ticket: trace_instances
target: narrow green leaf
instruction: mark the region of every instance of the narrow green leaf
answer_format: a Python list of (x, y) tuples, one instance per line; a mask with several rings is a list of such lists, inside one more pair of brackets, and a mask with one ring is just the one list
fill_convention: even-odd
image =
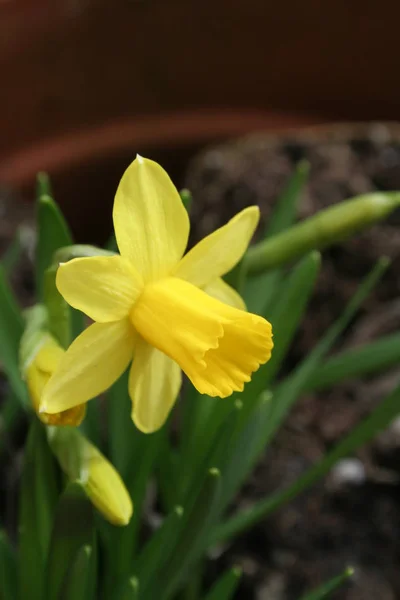
[(180, 191), (180, 195), (182, 202), (186, 209), (189, 214), (190, 210), (192, 203), (193, 198), (191, 192), (187, 189), (185, 188)]
[(363, 302), (377, 283), (387, 268), (389, 263), (388, 259), (382, 258), (377, 263), (368, 276), (365, 278), (339, 318), (328, 330), (306, 359), (276, 388), (274, 395), (273, 412), (271, 416), (271, 425), (272, 423), (271, 435), (275, 432), (282, 422), (291, 406), (300, 395), (310, 377), (319, 369), (322, 360), (339, 336), (345, 329), (356, 313)]
[[(330, 328), (311, 353), (287, 379), (278, 385), (274, 393), (271, 409), (266, 420), (260, 418), (260, 435), (252, 435), (252, 449), (248, 451), (250, 456), (248, 464), (249, 470), (259, 454), (263, 452), (284, 419), (289, 410), (300, 395), (307, 382), (319, 366), (322, 359), (329, 350), (337, 338), (348, 324), (363, 301), (382, 275), (388, 264), (387, 259), (381, 259), (362, 283), (341, 316)], [(230, 500), (224, 494), (224, 505)], [(229, 470), (225, 476), (229, 482)], [(236, 490), (232, 485), (231, 495)], [(230, 489), (228, 485), (225, 489)]]
[(0, 597), (4, 600), (12, 600), (18, 598), (18, 586), (17, 563), (15, 553), (9, 542), (7, 534), (4, 530), (0, 530)]
[(283, 269), (276, 269), (264, 273), (247, 277), (244, 275), (239, 291), (244, 299), (248, 311), (260, 315), (268, 315), (270, 307), (274, 306), (274, 301), (281, 298), (280, 290), (284, 276)]
[[(222, 425), (218, 434), (215, 438), (213, 445), (206, 459), (207, 464), (213, 464), (216, 468), (225, 472), (226, 464), (233, 449), (236, 445), (238, 436), (242, 429), (242, 420), (241, 418), (244, 407), (242, 400), (239, 398), (234, 401), (231, 409)], [(198, 474), (194, 472), (194, 478), (198, 478)], [(223, 480), (225, 484), (225, 474)]]
[(93, 597), (89, 590), (90, 586), (90, 579), (92, 568), (92, 546), (86, 545), (79, 549), (73, 562), (65, 577), (61, 593), (60, 600), (89, 600)]
[(71, 313), (70, 308), (59, 292), (56, 285), (56, 276), (59, 265), (53, 265), (47, 269), (43, 275), (43, 295), (44, 301), (48, 314), (48, 327), (49, 331), (63, 348), (67, 348), (71, 342)]
[(77, 258), (102, 256), (106, 257), (115, 256), (116, 252), (100, 248), (96, 246), (83, 244), (74, 244), (70, 245), (66, 245), (58, 248), (54, 254), (52, 264), (58, 265), (60, 262), (64, 263)]
[(274, 342), (274, 347), (270, 361), (259, 368), (257, 372), (253, 374), (252, 380), (247, 384), (241, 396), (246, 406), (245, 416), (250, 411), (253, 404), (260, 394), (271, 382), (277, 373), (296, 332), (307, 307), (310, 298), (313, 291), (320, 267), (320, 255), (316, 252), (312, 252), (301, 260), (299, 264), (291, 271), (281, 288), (281, 296), (276, 304), (272, 309), (269, 318), (273, 326)]
[[(295, 220), (298, 204), (307, 181), (309, 172), (309, 164), (305, 161), (301, 161), (297, 166), (295, 171), (277, 202), (267, 225), (264, 238), (268, 238), (277, 235), (291, 226)], [(245, 301), (249, 311), (258, 314), (265, 314), (266, 309), (271, 303), (274, 296), (276, 296), (275, 292), (282, 278), (282, 272), (279, 268), (271, 272), (254, 274), (250, 277), (248, 277), (246, 258), (244, 258), (240, 267), (241, 271), (240, 276), (240, 291)]]
[(48, 196), (52, 197), (52, 191), (51, 184), (49, 176), (46, 172), (40, 172), (37, 174), (36, 189), (36, 198), (40, 198), (42, 196)]
[(224, 573), (213, 586), (209, 592), (206, 596), (204, 600), (231, 600), (234, 596), (236, 590), (238, 586), (242, 572), (240, 568), (234, 567)]
[(135, 441), (135, 458), (131, 461), (129, 470), (124, 478), (134, 506), (134, 514), (129, 524), (122, 528), (102, 528), (108, 532), (105, 548), (106, 556), (105, 592), (108, 596), (112, 595), (115, 581), (125, 580), (131, 574), (137, 545), (141, 522), (142, 508), (148, 484), (154, 470), (163, 439), (164, 431), (160, 430), (152, 434), (146, 434), (136, 431), (137, 443)]
[(33, 600), (43, 600), (45, 587), (44, 570), (51, 532), (52, 520), (58, 492), (55, 464), (47, 443), (44, 427), (35, 417), (32, 421), (25, 449), (23, 470), (21, 484), (19, 526), (20, 569), (19, 576), (22, 598), (29, 598)]
[(128, 386), (129, 370), (127, 370), (113, 385), (107, 393), (107, 405), (108, 437), (110, 457), (113, 464), (123, 477), (127, 475), (133, 463), (136, 463), (136, 458), (139, 444), (142, 443), (144, 436), (137, 429), (134, 425), (130, 417), (132, 406), (128, 391)]
[(260, 447), (264, 447), (266, 438), (269, 436), (272, 407), (272, 395), (267, 392), (263, 392), (253, 406), (253, 410), (247, 419), (239, 434), (235, 437), (226, 454), (226, 461), (224, 465), (224, 475), (222, 483), (222, 488), (220, 496), (219, 513), (221, 514), (226, 508), (240, 487), (249, 475), (255, 464), (260, 454)]
[(181, 596), (182, 600), (200, 600), (201, 596), (202, 596), (203, 582), (205, 564), (207, 559), (203, 555), (190, 570), (190, 575), (182, 588), (181, 592)]
[(156, 478), (158, 486), (159, 500), (164, 512), (168, 514), (174, 507), (177, 502), (177, 496), (178, 484), (180, 477), (179, 467), (180, 467), (179, 455), (177, 451), (173, 446), (168, 434), (169, 432), (169, 427), (166, 427), (165, 434), (158, 456), (156, 468)]
[(326, 389), (346, 379), (361, 377), (374, 374), (399, 364), (400, 362), (400, 333), (396, 333), (382, 337), (364, 346), (346, 350), (328, 359), (308, 381), (304, 391), (306, 391)]
[[(193, 506), (189, 512), (184, 514), (176, 544), (174, 548), (162, 566), (160, 576), (157, 580), (155, 589), (163, 589), (166, 600), (170, 598), (178, 589), (187, 575), (188, 570), (203, 553), (207, 545), (210, 529), (214, 523), (218, 502), (220, 483), (220, 473), (217, 469), (213, 468), (208, 471), (208, 475), (201, 491)], [(157, 595), (149, 593), (149, 598), (153, 598)]]
[(141, 592), (141, 585), (136, 577), (129, 578), (129, 580), (125, 587), (125, 588), (119, 600), (139, 600), (139, 589)]
[(357, 426), (341, 441), (318, 463), (310, 469), (290, 487), (256, 503), (253, 507), (229, 519), (215, 532), (214, 542), (228, 539), (249, 528), (260, 520), (265, 518), (286, 503), (294, 498), (317, 481), (328, 472), (337, 461), (352, 454), (356, 450), (371, 439), (381, 430), (388, 426), (393, 419), (400, 413), (400, 385), (365, 419)]
[(26, 388), (21, 379), (19, 368), (19, 345), (24, 326), (22, 315), (12, 292), (9, 286), (5, 275), (3, 266), (0, 264), (0, 358), (4, 371), (15, 394), (25, 407), (29, 404)]
[(10, 244), (5, 251), (2, 257), (2, 263), (5, 273), (9, 276), (13, 272), (21, 258), (23, 252), (23, 248), (21, 242), (21, 236), (19, 229)]
[(47, 592), (46, 600), (59, 600), (69, 569), (73, 569), (79, 553), (83, 546), (93, 546), (94, 540), (94, 523), (92, 506), (88, 500), (81, 485), (77, 483), (70, 483), (61, 496), (56, 510), (46, 570), (46, 582)]
[(312, 592), (309, 593), (302, 597), (301, 600), (322, 600), (329, 597), (331, 593), (335, 591), (341, 587), (354, 573), (354, 569), (348, 566), (343, 573), (335, 577)]
[[(191, 472), (187, 474), (186, 482), (186, 486), (179, 488), (178, 498), (180, 503), (185, 506), (185, 510), (189, 511), (193, 505), (201, 490), (207, 475), (207, 470), (210, 464), (214, 465), (217, 469), (224, 472), (224, 477), (221, 483), (219, 495), (219, 503), (226, 494), (226, 486), (229, 484), (226, 473), (230, 466), (232, 453), (237, 457), (236, 451), (238, 444), (238, 435), (242, 428), (241, 414), (243, 411), (243, 402), (238, 399), (228, 405), (229, 411), (221, 422), (219, 428), (210, 437), (207, 446), (203, 446), (203, 454), (197, 453), (191, 463)], [(236, 463), (235, 468), (235, 474), (237, 474), (240, 467)], [(177, 481), (183, 477), (178, 469)], [(204, 434), (207, 438), (209, 431), (206, 427)], [(246, 450), (249, 446), (249, 439), (246, 439)], [(243, 459), (243, 454), (241, 454), (239, 459)]]
[(191, 430), (191, 437), (187, 444), (186, 448), (181, 450), (181, 463), (179, 469), (179, 489), (177, 495), (180, 503), (185, 497), (194, 479), (197, 477), (197, 485), (199, 485), (198, 474), (205, 466), (204, 461), (209, 457), (223, 430), (227, 418), (234, 408), (235, 399), (232, 397), (225, 399), (221, 402), (216, 399), (206, 395), (202, 395), (195, 391), (191, 401), (196, 420), (193, 420), (193, 426)]
[(59, 208), (49, 194), (40, 194), (37, 199), (37, 224), (38, 232), (36, 254), (36, 288), (39, 299), (43, 299), (44, 277), (45, 271), (52, 265), (54, 253), (61, 247), (72, 245), (72, 238), (69, 229)]
[(134, 572), (140, 581), (143, 597), (145, 597), (147, 590), (147, 586), (150, 584), (153, 577), (163, 562), (170, 554), (177, 537), (184, 512), (182, 506), (176, 506), (168, 516), (164, 520), (159, 529), (152, 535), (135, 561), (134, 566)]
[(282, 287), (280, 300), (273, 309), (270, 314), (270, 319), (273, 327), (274, 337), (274, 348), (272, 356), (270, 360), (267, 364), (262, 379), (268, 384), (272, 380), (277, 373), (303, 317), (309, 301), (314, 289), (316, 280), (319, 273), (321, 262), (321, 258), (319, 252), (313, 252), (305, 256), (293, 270)]
[(306, 160), (302, 160), (296, 166), (294, 173), (290, 178), (275, 206), (270, 219), (267, 225), (265, 237), (271, 237), (276, 235), (289, 228), (295, 220), (298, 204), (308, 180), (310, 169), (310, 165)]
[(20, 404), (11, 389), (6, 393), (0, 413), (0, 456), (7, 447), (17, 426), (21, 420), (24, 414)]
[(400, 192), (377, 193), (360, 196), (332, 206), (319, 212), (311, 217), (282, 232), (251, 247), (248, 251), (244, 260), (248, 273), (257, 273), (272, 269), (297, 258), (310, 250), (323, 248), (338, 242), (372, 225), (388, 216), (400, 203)]

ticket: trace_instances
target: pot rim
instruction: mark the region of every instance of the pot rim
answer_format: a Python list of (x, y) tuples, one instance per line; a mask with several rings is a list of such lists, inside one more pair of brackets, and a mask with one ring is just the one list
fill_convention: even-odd
[(39, 171), (47, 171), (53, 174), (78, 165), (101, 159), (108, 155), (115, 155), (132, 150), (136, 146), (141, 151), (163, 150), (188, 146), (203, 146), (209, 143), (257, 132), (264, 130), (275, 134), (324, 125), (326, 119), (316, 116), (293, 112), (266, 110), (233, 110), (229, 109), (207, 110), (203, 109), (165, 113), (158, 115), (145, 115), (113, 120), (108, 123), (83, 128), (44, 139), (16, 150), (11, 154), (0, 157), (0, 180), (4, 183), (12, 185), (23, 186), (32, 182)]

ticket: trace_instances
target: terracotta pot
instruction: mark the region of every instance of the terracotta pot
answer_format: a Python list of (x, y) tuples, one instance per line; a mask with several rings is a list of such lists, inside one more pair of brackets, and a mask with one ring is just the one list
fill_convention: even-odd
[(37, 0), (11, 0), (0, 2), (0, 156), (42, 140), (127, 117), (156, 116), (165, 111), (200, 110), (281, 110), (323, 115), (325, 119), (399, 119), (400, 89), (395, 83), (400, 64), (398, 48), (398, 7), (396, 2), (378, 3), (374, 0), (340, 0), (323, 6), (319, 0), (285, 3), (260, 0), (204, 0), (195, 3), (182, 0)]
[(42, 141), (0, 158), (0, 181), (11, 186), (24, 193), (26, 198), (33, 198), (36, 173), (43, 170), (50, 174), (56, 198), (72, 226), (78, 239), (101, 241), (107, 236), (111, 228), (110, 211), (116, 187), (123, 171), (137, 152), (157, 160), (162, 163), (178, 184), (188, 161), (200, 148), (210, 143), (259, 130), (273, 131), (310, 125), (319, 121), (315, 118), (306, 118), (293, 114), (275, 113), (256, 111), (193, 111), (191, 112), (166, 114), (155, 117), (120, 120), (98, 127), (92, 127)]

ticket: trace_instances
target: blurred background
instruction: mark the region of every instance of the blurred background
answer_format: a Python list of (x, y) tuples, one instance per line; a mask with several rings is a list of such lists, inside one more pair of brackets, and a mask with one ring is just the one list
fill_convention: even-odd
[(122, 169), (137, 151), (157, 158), (180, 179), (190, 157), (200, 148), (212, 142), (256, 130), (271, 131), (333, 121), (397, 120), (400, 100), (397, 76), (399, 69), (397, 2), (368, 0), (338, 1), (327, 7), (317, 0), (267, 3), (261, 0), (204, 0), (197, 2), (176, 0), (0, 0), (0, 72), (2, 77), (0, 99), (0, 181), (29, 193), (37, 170), (49, 170), (59, 199), (79, 234), (87, 233), (88, 217), (81, 209), (76, 216), (76, 198), (79, 193), (79, 208), (89, 202), (88, 189), (98, 205), (107, 199), (109, 203)]
[[(328, 205), (373, 190), (400, 189), (400, 91), (399, 12), (398, 2), (381, 0), (274, 2), (249, 0), (0, 0), (0, 252), (6, 250), (20, 224), (32, 227), (36, 172), (43, 170), (50, 174), (55, 196), (69, 220), (78, 241), (103, 243), (111, 233), (111, 206), (119, 177), (137, 152), (160, 161), (179, 186), (188, 186), (193, 193), (192, 218), (194, 239), (208, 232), (248, 204), (260, 204), (264, 221), (298, 161), (305, 157), (312, 167), (298, 216), (305, 217)], [(236, 543), (215, 564), (217, 570), (235, 561), (246, 573), (239, 597), (249, 600), (287, 600), (334, 575), (350, 563), (356, 567), (356, 580), (336, 597), (348, 600), (394, 600), (400, 597), (398, 562), (400, 555), (400, 421), (352, 459), (340, 465), (327, 480)], [(288, 359), (288, 370), (306, 355), (352, 295), (361, 279), (382, 253), (392, 257), (393, 265), (336, 351), (355, 346), (400, 329), (399, 281), (400, 253), (399, 214), (394, 214), (386, 223), (324, 254), (324, 264), (312, 305)], [(244, 505), (295, 480), (378, 403), (400, 377), (398, 366), (389, 373), (366, 380), (351, 381), (332, 390), (307, 395), (292, 414), (265, 461), (242, 492), (237, 504)], [(29, 276), (23, 271), (13, 279), (20, 297), (27, 303), (30, 298)]]

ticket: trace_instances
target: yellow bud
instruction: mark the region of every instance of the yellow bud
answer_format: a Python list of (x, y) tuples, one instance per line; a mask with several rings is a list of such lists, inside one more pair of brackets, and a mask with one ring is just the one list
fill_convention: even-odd
[(94, 505), (104, 516), (109, 521), (115, 525), (127, 525), (131, 518), (133, 510), (131, 499), (119, 474), (113, 466), (100, 452), (97, 448), (88, 443), (86, 450), (87, 471), (88, 475), (84, 488), (88, 496)]
[(51, 447), (58, 460), (61, 467), (71, 481), (76, 481), (80, 483), (91, 502), (102, 514), (108, 521), (115, 525), (127, 525), (131, 519), (133, 508), (130, 496), (119, 474), (113, 466), (106, 458), (92, 443), (88, 441), (78, 429), (50, 427), (48, 431), (48, 439)]
[(55, 371), (64, 353), (64, 351), (50, 334), (44, 333), (38, 346), (26, 367), (25, 374), (27, 385), (33, 408), (42, 422), (48, 425), (63, 425), (78, 426), (82, 421), (85, 415), (86, 408), (84, 404), (72, 408), (55, 414), (49, 414), (40, 412), (40, 404), (44, 388), (52, 375)]

